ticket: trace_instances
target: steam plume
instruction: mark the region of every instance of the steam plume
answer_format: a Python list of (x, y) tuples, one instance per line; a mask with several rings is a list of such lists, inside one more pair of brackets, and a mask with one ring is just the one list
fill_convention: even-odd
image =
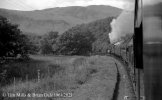
[(112, 30), (110, 34), (109, 32), (110, 41), (111, 43), (118, 42), (121, 38), (122, 37), (123, 37), (127, 34), (133, 34), (134, 27), (133, 29), (134, 23), (133, 25), (134, 21), (134, 13), (131, 11), (123, 11), (117, 19), (113, 19), (112, 23), (111, 21), (111, 26)]

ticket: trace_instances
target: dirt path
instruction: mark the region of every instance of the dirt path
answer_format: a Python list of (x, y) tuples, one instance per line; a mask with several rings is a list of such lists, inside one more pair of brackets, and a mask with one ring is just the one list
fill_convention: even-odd
[(134, 97), (135, 96), (133, 90), (133, 88), (132, 88), (130, 80), (128, 79), (128, 75), (126, 71), (125, 66), (122, 64), (123, 63), (118, 60), (112, 57), (112, 59), (116, 64), (116, 66), (118, 70), (118, 83), (116, 87), (117, 89), (114, 94), (115, 95), (113, 99), (114, 100), (135, 100), (135, 98), (130, 98), (126, 99), (126, 96), (130, 97)]

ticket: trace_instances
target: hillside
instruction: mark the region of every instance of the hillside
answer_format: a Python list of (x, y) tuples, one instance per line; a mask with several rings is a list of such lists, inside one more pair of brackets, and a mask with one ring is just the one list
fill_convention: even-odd
[(64, 32), (70, 28), (78, 24), (87, 23), (100, 19), (101, 19), (112, 16), (117, 16), (121, 13), (121, 9), (115, 8), (116, 7), (105, 6), (99, 5), (101, 6), (95, 6), (81, 7), (77, 6), (69, 7), (60, 7), (42, 10), (28, 11), (20, 11), (12, 10), (0, 9), (0, 15), (8, 18), (13, 23), (19, 24), (22, 31), (26, 33), (33, 33), (41, 35), (46, 33), (50, 31), (59, 31), (57, 32), (62, 33)]
[[(60, 42), (62, 46), (60, 46), (61, 48), (61, 53), (68, 54), (74, 54), (76, 55), (84, 53), (85, 55), (86, 51), (93, 53), (106, 53), (109, 48), (110, 50), (110, 42), (109, 35), (108, 35), (111, 31), (111, 27), (110, 23), (113, 21), (111, 20), (115, 17), (109, 17), (107, 18), (106, 18), (98, 20), (85, 24), (78, 25), (69, 29), (69, 30), (65, 32), (61, 35), (59, 39), (59, 44)], [(85, 52), (82, 52), (83, 51)]]

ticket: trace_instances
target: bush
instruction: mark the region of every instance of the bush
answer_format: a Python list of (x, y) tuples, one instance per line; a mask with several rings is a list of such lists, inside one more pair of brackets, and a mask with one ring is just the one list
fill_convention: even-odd
[(26, 35), (22, 34), (22, 33), (18, 27), (18, 25), (11, 24), (7, 19), (1, 16), (0, 17), (0, 58), (11, 57), (15, 57), (19, 54), (21, 55), (25, 55), (29, 53), (30, 49), (30, 43), (28, 43), (28, 39)]

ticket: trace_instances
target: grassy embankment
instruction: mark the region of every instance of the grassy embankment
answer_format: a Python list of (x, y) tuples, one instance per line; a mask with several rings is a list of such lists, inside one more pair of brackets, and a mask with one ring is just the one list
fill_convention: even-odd
[[(33, 60), (29, 61), (21, 62), (16, 62), (8, 64), (7, 66), (12, 67), (13, 67), (11, 73), (18, 76), (14, 76), (12, 77), (17, 77), (15, 83), (6, 86), (2, 88), (3, 92), (8, 92), (12, 93), (16, 92), (23, 93), (43, 93), (64, 92), (68, 92), (73, 93), (73, 97), (68, 99), (73, 100), (92, 100), (90, 99), (97, 100), (108, 100), (112, 98), (113, 92), (115, 87), (116, 79), (116, 74), (117, 72), (113, 62), (110, 58), (106, 57), (99, 56), (85, 57), (71, 56), (54, 57), (50, 56), (46, 57), (42, 56), (32, 56)], [(49, 98), (32, 98), (32, 100), (52, 100)], [(37, 81), (38, 74), (37, 70), (39, 69), (40, 71), (40, 82)], [(17, 98), (7, 98), (4, 100), (20, 100)], [(31, 98), (21, 98), (21, 100), (31, 100)], [(56, 98), (55, 99), (59, 100), (61, 99), (66, 100), (69, 98)]]

